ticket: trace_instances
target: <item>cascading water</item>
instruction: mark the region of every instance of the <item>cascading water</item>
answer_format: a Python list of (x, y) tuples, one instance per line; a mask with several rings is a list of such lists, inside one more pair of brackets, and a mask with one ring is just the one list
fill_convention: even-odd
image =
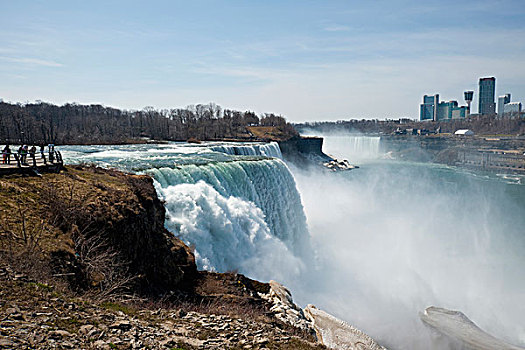
[(188, 244), (194, 247), (198, 268), (222, 272), (235, 270), (261, 280), (278, 279), (282, 281), (293, 281), (306, 267), (301, 258), (310, 252), (309, 235), (300, 196), (293, 177), (283, 161), (278, 143), (213, 143), (197, 144), (177, 143), (162, 145), (89, 146), (68, 146), (63, 149), (64, 156), (80, 162), (93, 162), (106, 166), (115, 166), (129, 171), (144, 172), (153, 176), (159, 197), (164, 200), (166, 209), (166, 227)]
[[(300, 197), (293, 178), (285, 164), (280, 159), (266, 159), (266, 160), (211, 163), (204, 165), (188, 165), (175, 168), (152, 169), (148, 171), (158, 182), (157, 191), (166, 204), (167, 212), (167, 228), (188, 243), (195, 245), (199, 267), (219, 271), (225, 271), (239, 268), (246, 273), (254, 273), (253, 269), (258, 266), (263, 267), (256, 259), (288, 256), (292, 255), (301, 256), (309, 249), (308, 231)], [(291, 251), (283, 254), (284, 250)]]
[(273, 157), (282, 159), (281, 151), (279, 145), (275, 142), (271, 142), (267, 144), (253, 144), (247, 145), (231, 144), (227, 144), (219, 145), (212, 147), (213, 151), (225, 153), (231, 155), (260, 156)]

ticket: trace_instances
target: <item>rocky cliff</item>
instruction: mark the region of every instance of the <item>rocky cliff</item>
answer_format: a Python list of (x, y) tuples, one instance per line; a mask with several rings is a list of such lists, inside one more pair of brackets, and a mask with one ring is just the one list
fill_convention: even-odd
[(313, 155), (324, 158), (329, 159), (329, 157), (322, 152), (323, 138), (319, 137), (294, 137), (290, 139), (285, 141), (279, 141), (279, 145), (284, 158), (293, 159), (297, 157), (305, 157), (309, 155)]
[(470, 137), (451, 135), (429, 135), (425, 136), (409, 135), (386, 135), (381, 137), (381, 149), (395, 158), (407, 160), (439, 163), (488, 171), (502, 172), (525, 173), (525, 140), (517, 137)]
[(284, 141), (279, 141), (279, 145), (284, 159), (300, 167), (311, 166), (321, 166), (326, 163), (334, 161), (334, 159), (322, 152), (323, 138), (319, 137), (302, 137), (298, 136)]
[(29, 262), (26, 273), (40, 275), (44, 273), (50, 276), (66, 276), (73, 289), (107, 288), (131, 288), (133, 292), (154, 292), (178, 288), (196, 275), (196, 267), (193, 255), (189, 248), (164, 228), (165, 210), (154, 189), (151, 178), (92, 167), (68, 167), (67, 171), (57, 174), (45, 174), (41, 177), (10, 176), (0, 178), (3, 235), (0, 242), (3, 257), (6, 262), (25, 261)]

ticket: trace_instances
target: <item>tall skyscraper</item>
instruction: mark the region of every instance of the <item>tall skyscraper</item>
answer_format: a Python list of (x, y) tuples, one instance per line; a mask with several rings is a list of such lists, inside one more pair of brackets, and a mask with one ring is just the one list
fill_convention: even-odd
[(437, 107), (439, 103), (439, 94), (435, 94), (437, 95), (424, 95), (423, 100), (423, 104), (420, 105), (420, 119), (421, 121), (426, 120), (437, 120)]
[(490, 77), (486, 78), (480, 78), (479, 83), (479, 106), (478, 113), (481, 115), (494, 115), (496, 111), (495, 98), (495, 77)]

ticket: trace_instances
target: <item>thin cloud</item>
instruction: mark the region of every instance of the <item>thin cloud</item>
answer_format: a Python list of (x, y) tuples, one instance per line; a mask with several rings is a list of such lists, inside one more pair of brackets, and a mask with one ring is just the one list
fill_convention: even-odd
[(352, 29), (348, 26), (342, 25), (330, 25), (325, 27), (324, 26), (324, 31), (335, 32), (346, 32), (351, 30)]
[(232, 77), (254, 79), (261, 81), (270, 81), (290, 75), (290, 72), (286, 70), (258, 68), (246, 66), (242, 67), (236, 67), (234, 68), (225, 66), (209, 65), (203, 65), (192, 70), (196, 73), (207, 74), (221, 76), (227, 76)]
[(9, 62), (18, 63), (35, 66), (56, 67), (61, 67), (64, 65), (62, 64), (57, 62), (46, 60), (36, 58), (18, 57), (10, 57), (0, 56), (0, 60)]

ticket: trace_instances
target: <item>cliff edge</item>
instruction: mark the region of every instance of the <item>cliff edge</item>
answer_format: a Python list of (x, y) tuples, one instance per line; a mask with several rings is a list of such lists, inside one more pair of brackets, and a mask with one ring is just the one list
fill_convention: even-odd
[(79, 166), (71, 167), (59, 174), (45, 174), (41, 177), (8, 176), (0, 178), (1, 227), (4, 234), (0, 239), (0, 248), (4, 260), (11, 264), (19, 264), (25, 273), (51, 277), (64, 276), (73, 289), (89, 289), (95, 287), (101, 290), (118, 288), (143, 293), (148, 293), (177, 288), (191, 280), (197, 272), (193, 254), (188, 247), (164, 228), (165, 210), (154, 189), (152, 179), (146, 176), (124, 174), (118, 171)]
[(311, 166), (316, 167), (322, 167), (326, 170), (333, 171), (344, 171), (358, 168), (358, 166), (352, 165), (346, 159), (340, 160), (336, 159), (333, 157), (324, 153), (322, 149), (324, 139), (321, 137), (315, 137), (295, 136), (287, 140), (278, 141), (283, 157), (287, 161), (292, 163), (300, 167), (307, 167)]

